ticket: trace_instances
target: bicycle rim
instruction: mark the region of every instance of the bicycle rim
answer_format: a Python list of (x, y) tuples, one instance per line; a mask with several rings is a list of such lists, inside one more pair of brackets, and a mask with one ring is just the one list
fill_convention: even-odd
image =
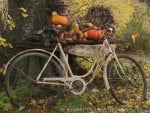
[[(32, 106), (36, 107), (40, 105), (41, 106), (46, 106), (55, 100), (61, 95), (62, 95), (61, 92), (60, 88), (57, 87), (59, 86), (53, 87), (52, 87), (49, 85), (45, 85), (43, 84), (39, 85), (34, 82), (37, 76), (43, 67), (48, 58), (48, 55), (42, 53), (34, 52), (30, 52), (32, 53), (27, 53), (22, 55), (18, 57), (11, 63), (6, 72), (6, 78), (5, 82), (7, 95), (8, 95), (12, 103), (16, 106), (20, 108), (23, 107), (32, 107)], [(58, 77), (62, 76), (61, 69), (61, 68), (58, 63), (54, 60), (52, 59), (43, 73), (40, 80), (42, 80), (43, 77)]]
[(108, 65), (107, 72), (108, 81), (110, 85), (110, 92), (113, 98), (120, 104), (132, 103), (135, 104), (138, 102), (142, 102), (141, 101), (146, 99), (147, 87), (147, 85), (143, 69), (141, 67), (137, 61), (130, 57), (125, 55), (119, 55), (118, 58), (119, 61), (123, 70), (123, 72), (122, 73), (121, 69), (118, 64), (116, 59), (114, 58), (112, 59)]

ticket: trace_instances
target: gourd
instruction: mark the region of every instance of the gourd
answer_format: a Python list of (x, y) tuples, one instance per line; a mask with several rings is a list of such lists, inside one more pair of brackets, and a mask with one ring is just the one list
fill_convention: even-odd
[(51, 20), (52, 24), (59, 25), (64, 25), (68, 24), (68, 19), (64, 16), (59, 15), (55, 15), (54, 17), (53, 15)]
[(104, 36), (104, 32), (101, 30), (95, 29), (92, 29), (88, 30), (84, 32), (84, 36), (86, 39), (93, 40), (98, 40), (103, 38)]

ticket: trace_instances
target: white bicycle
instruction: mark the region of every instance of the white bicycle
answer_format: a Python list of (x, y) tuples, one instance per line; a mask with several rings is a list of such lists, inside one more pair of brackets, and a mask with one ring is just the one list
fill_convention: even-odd
[[(147, 87), (146, 79), (143, 70), (137, 61), (130, 57), (126, 55), (117, 55), (115, 51), (113, 46), (109, 43), (106, 36), (102, 44), (98, 44), (90, 45), (73, 43), (75, 44), (69, 44), (65, 46), (59, 41), (55, 44), (53, 51), (49, 51), (42, 49), (30, 49), (22, 51), (11, 58), (6, 65), (4, 72), (4, 74), (6, 77), (5, 81), (6, 89), (7, 94), (13, 104), (14, 104), (18, 107), (25, 106), (30, 106), (33, 100), (37, 103), (42, 99), (45, 98), (50, 101), (57, 99), (57, 97), (62, 95), (64, 86), (68, 88), (70, 92), (76, 95), (80, 95), (85, 92), (88, 85), (93, 82), (96, 76), (96, 72), (99, 68), (101, 61), (103, 61), (103, 77), (106, 88), (111, 94), (114, 99), (120, 104), (124, 104), (131, 101), (139, 101), (139, 96), (141, 101), (146, 99)], [(87, 60), (90, 58), (91, 59), (91, 66), (89, 70), (85, 74), (81, 75), (74, 74), (69, 62), (68, 63), (68, 59), (71, 54), (77, 57), (82, 58), (86, 56)]]

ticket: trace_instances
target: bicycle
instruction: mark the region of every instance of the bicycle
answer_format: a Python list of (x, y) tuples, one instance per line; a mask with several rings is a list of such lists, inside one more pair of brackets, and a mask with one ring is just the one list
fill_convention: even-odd
[[(34, 103), (38, 101), (38, 97), (43, 98), (49, 98), (49, 100), (52, 100), (59, 95), (62, 95), (63, 91), (56, 89), (59, 86), (67, 86), (70, 92), (76, 95), (81, 95), (86, 91), (87, 85), (93, 82), (93, 81), (96, 76), (96, 72), (99, 67), (101, 61), (106, 61), (103, 65), (103, 77), (106, 88), (111, 94), (114, 99), (120, 104), (125, 104), (131, 101), (139, 101), (139, 96), (141, 101), (146, 100), (147, 86), (145, 75), (143, 70), (139, 64), (136, 60), (126, 55), (117, 55), (113, 46), (108, 41), (107, 37), (105, 37), (101, 44), (93, 45), (94, 46), (89, 46), (91, 50), (88, 49), (92, 54), (87, 53), (82, 47), (86, 45), (82, 44), (78, 44), (70, 45), (77, 49), (72, 49), (66, 50), (66, 47), (71, 47), (68, 45), (64, 48), (58, 39), (57, 42), (53, 50), (54, 51), (49, 51), (41, 49), (30, 49), (20, 52), (11, 58), (5, 66), (4, 75), (6, 75), (5, 79), (6, 91), (8, 96), (13, 104), (15, 104), (18, 108), (25, 104), (26, 107), (32, 104), (31, 100), (37, 99)], [(75, 75), (72, 70), (70, 66), (68, 61), (68, 57), (71, 53), (77, 57), (87, 56), (92, 58), (92, 64), (88, 72), (82, 75)], [(60, 32), (53, 26), (50, 32)], [(78, 48), (76, 47), (81, 47), (80, 51), (75, 52)], [(90, 76), (91, 76), (90, 80), (85, 79)], [(53, 88), (49, 87), (51, 86), (56, 86)], [(58, 56), (58, 51), (59, 53), (61, 57)], [(26, 68), (28, 66), (29, 70)], [(32, 67), (32, 70), (29, 69)], [(36, 70), (33, 69), (36, 68)], [(29, 61), (30, 58), (30, 63)], [(39, 89), (36, 88), (41, 88)]]

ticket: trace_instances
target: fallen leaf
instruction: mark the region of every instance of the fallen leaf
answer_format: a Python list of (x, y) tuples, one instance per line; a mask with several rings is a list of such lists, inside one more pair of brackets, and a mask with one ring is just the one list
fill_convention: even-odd
[(22, 7), (20, 8), (19, 8), (23, 13), (27, 13), (27, 9), (26, 9)]
[(91, 113), (96, 113), (94, 111), (90, 111), (92, 112), (88, 112)]
[(99, 91), (99, 90), (95, 88), (93, 89), (92, 90), (93, 93), (98, 93)]
[(125, 111), (125, 109), (123, 108), (119, 108), (118, 111), (122, 113), (126, 112)]

